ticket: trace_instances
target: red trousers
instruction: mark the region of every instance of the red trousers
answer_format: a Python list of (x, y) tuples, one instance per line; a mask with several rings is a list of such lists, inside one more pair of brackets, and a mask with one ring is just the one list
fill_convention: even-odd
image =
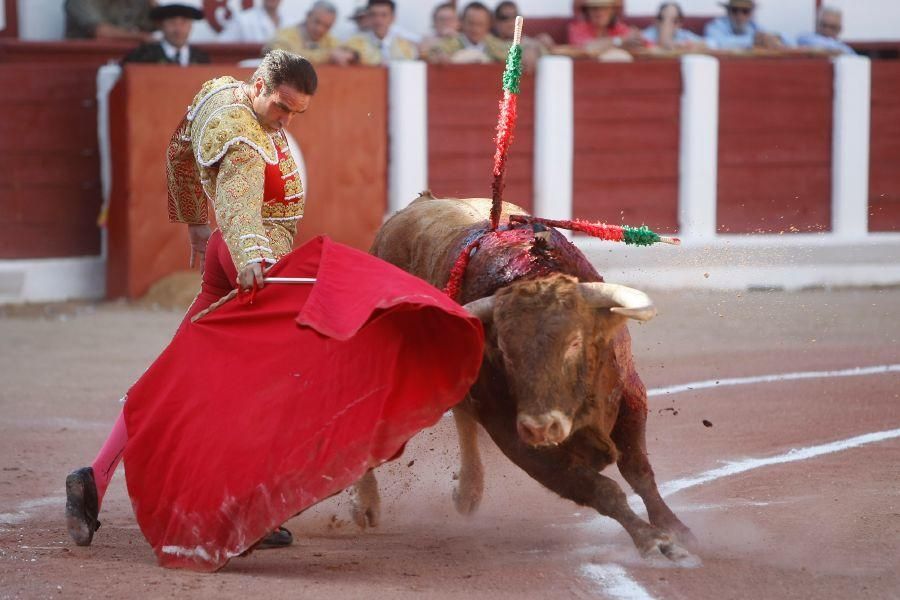
[(216, 229), (209, 238), (206, 252), (200, 292), (189, 308), (179, 328), (180, 330), (195, 315), (220, 299), (237, 287), (237, 271), (220, 230)]

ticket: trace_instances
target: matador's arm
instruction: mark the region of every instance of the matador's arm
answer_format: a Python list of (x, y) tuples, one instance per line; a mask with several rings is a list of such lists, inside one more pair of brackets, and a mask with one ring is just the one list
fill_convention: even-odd
[(272, 264), (276, 262), (263, 226), (261, 210), (263, 201), (266, 164), (258, 151), (243, 143), (237, 143), (230, 148), (220, 162), (216, 182), (216, 195), (214, 203), (216, 219), (237, 270), (241, 272), (247, 265), (254, 263), (265, 263)]

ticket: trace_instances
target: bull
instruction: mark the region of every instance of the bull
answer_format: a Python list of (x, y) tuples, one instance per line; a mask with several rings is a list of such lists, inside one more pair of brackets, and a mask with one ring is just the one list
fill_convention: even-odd
[[(668, 507), (658, 491), (646, 450), (647, 393), (633, 363), (627, 320), (648, 321), (656, 312), (648, 296), (637, 290), (605, 282), (581, 252), (556, 230), (528, 224), (509, 224), (509, 215), (528, 214), (518, 206), (504, 202), (499, 231), (487, 234), (490, 199), (436, 199), (427, 192), (382, 225), (370, 252), (440, 288), (446, 285), (456, 259), (475, 240), (481, 241), (468, 263), (458, 299), (484, 323), (486, 343), (480, 375), (464, 400), (452, 410), (459, 437), (461, 467), (453, 498), (459, 513), (472, 514), (482, 498), (484, 473), (478, 450), (476, 424), (480, 424), (508, 458), (547, 488), (566, 498), (619, 521), (644, 557), (659, 553), (676, 562), (693, 558), (685, 548), (697, 543), (690, 531)], [(377, 525), (380, 508), (376, 476), (371, 470), (353, 488), (353, 519), (362, 527)], [(647, 507), (649, 524), (632, 511), (620, 486), (600, 472), (613, 462)]]

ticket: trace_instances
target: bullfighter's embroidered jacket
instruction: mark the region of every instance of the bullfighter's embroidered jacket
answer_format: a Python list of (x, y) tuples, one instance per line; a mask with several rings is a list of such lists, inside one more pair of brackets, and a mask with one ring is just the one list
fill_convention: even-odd
[(208, 223), (207, 198), (214, 207), (216, 220), (238, 271), (252, 263), (273, 263), (291, 251), (298, 221), (303, 215), (305, 200), (299, 173), (283, 131), (267, 132), (259, 122), (241, 83), (232, 77), (223, 77), (207, 81), (192, 102), (184, 119), (171, 139), (167, 152), (168, 208), (170, 221), (191, 224)]

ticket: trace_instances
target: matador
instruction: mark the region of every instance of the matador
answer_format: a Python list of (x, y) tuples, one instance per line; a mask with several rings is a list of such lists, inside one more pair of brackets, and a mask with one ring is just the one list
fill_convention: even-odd
[[(238, 287), (250, 291), (264, 287), (264, 270), (291, 251), (298, 222), (303, 216), (305, 196), (297, 165), (292, 156), (284, 129), (293, 117), (307, 110), (318, 83), (314, 67), (303, 57), (277, 49), (268, 54), (247, 83), (225, 76), (205, 82), (174, 134), (167, 149), (168, 207), (170, 221), (187, 224), (191, 248), (191, 265), (199, 255), (203, 274), (201, 290), (179, 327), (185, 327), (194, 316)], [(66, 479), (66, 515), (69, 534), (78, 545), (89, 546), (99, 525), (99, 509), (112, 476), (122, 457), (128, 437), (122, 413), (92, 465), (72, 471)], [(260, 547), (286, 546), (293, 542), (290, 532), (281, 526), (264, 539)], [(211, 233), (207, 204), (212, 204), (218, 229)]]

